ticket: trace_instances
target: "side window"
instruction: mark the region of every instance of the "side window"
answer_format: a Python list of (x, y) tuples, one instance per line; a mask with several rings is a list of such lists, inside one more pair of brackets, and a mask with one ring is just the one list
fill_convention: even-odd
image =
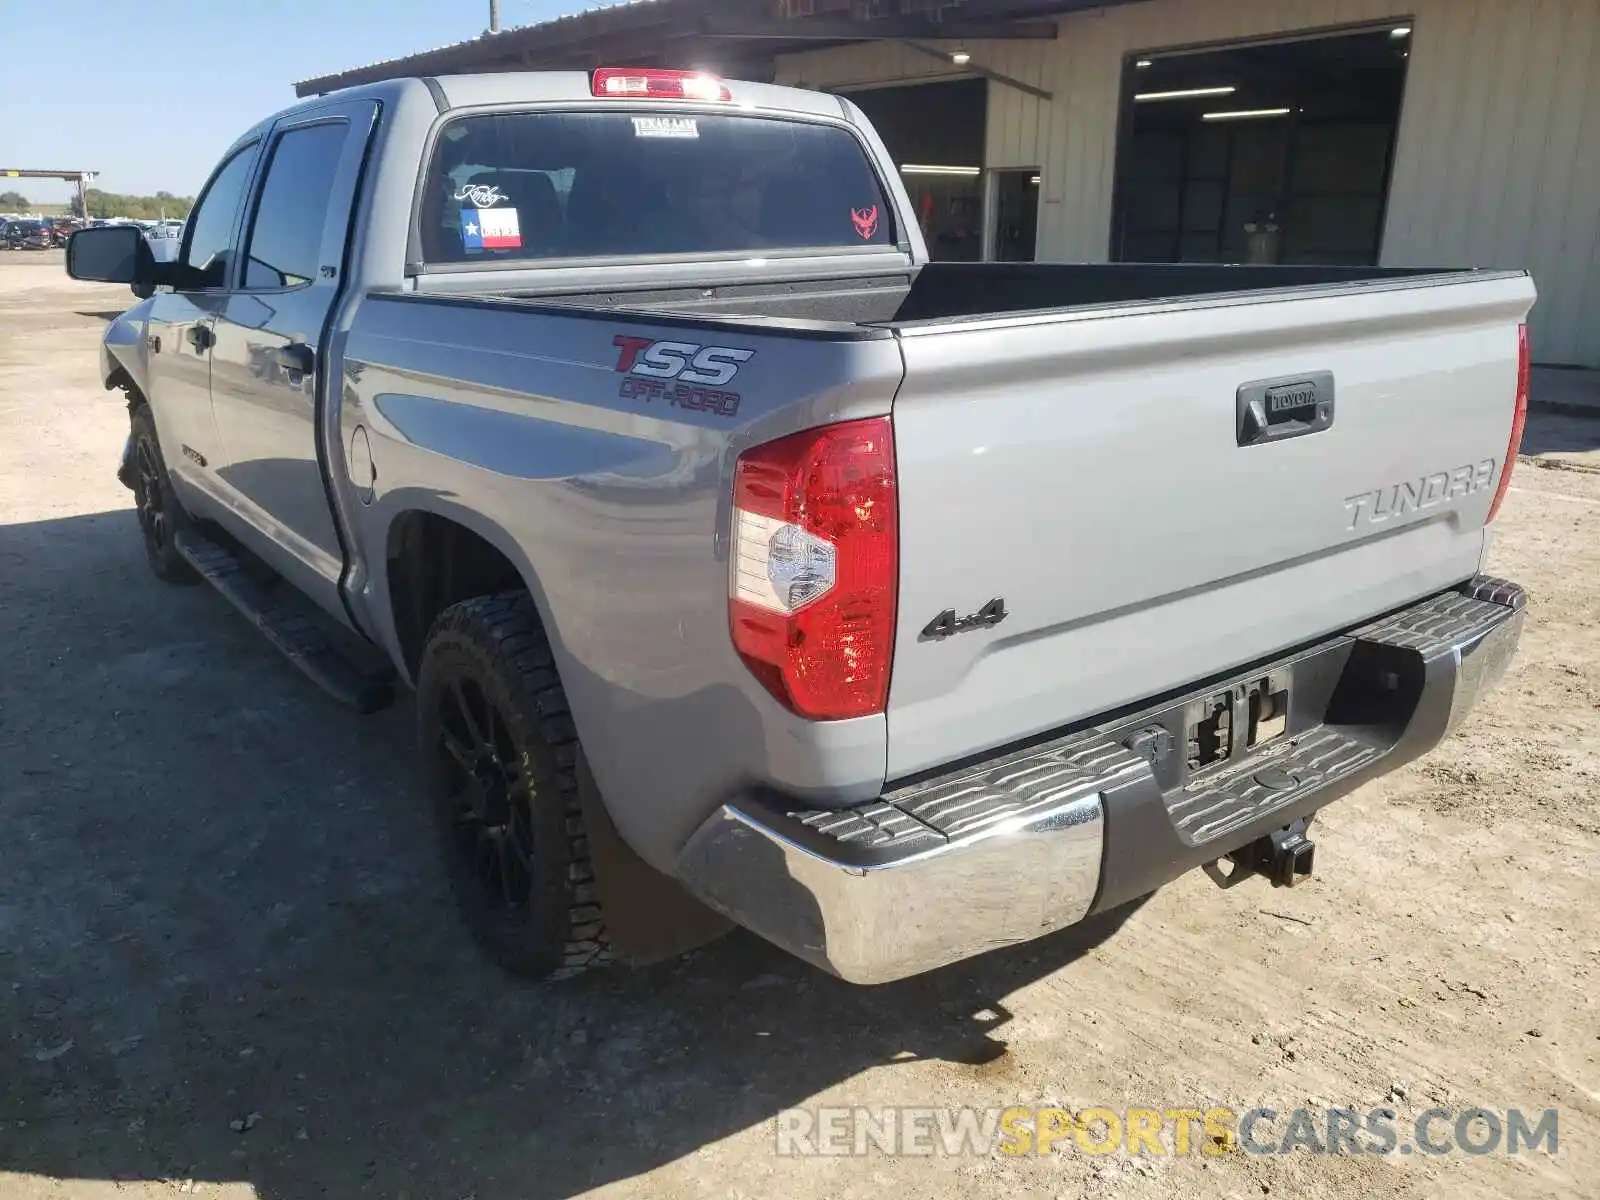
[(180, 265), (180, 290), (218, 289), (227, 286), (228, 264), (232, 257), (234, 225), (257, 145), (252, 144), (242, 149), (224, 163), (214, 175), (188, 219), (189, 235)]
[(245, 289), (277, 289), (305, 285), (317, 278), (323, 237), (335, 177), (350, 127), (342, 121), (289, 130), (279, 136), (270, 154), (246, 245)]

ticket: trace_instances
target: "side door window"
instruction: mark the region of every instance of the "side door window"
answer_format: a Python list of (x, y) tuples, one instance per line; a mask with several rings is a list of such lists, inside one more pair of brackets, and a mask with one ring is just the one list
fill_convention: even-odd
[(181, 291), (224, 289), (228, 286), (238, 212), (249, 180), (250, 168), (255, 156), (256, 144), (252, 143), (236, 152), (215, 173), (188, 220), (188, 234), (180, 256), (177, 287)]
[(324, 232), (334, 186), (349, 129), (347, 122), (337, 121), (291, 129), (279, 136), (271, 152), (246, 242), (243, 288), (248, 291), (296, 288), (312, 283), (319, 275)]

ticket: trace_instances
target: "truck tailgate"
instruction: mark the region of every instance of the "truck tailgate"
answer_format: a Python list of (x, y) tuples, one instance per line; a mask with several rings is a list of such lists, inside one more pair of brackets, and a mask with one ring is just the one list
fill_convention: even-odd
[(1468, 578), (1480, 567), (1487, 515), (1506, 459), (1517, 388), (1519, 329), (1536, 295), (1525, 274), (1456, 275), (986, 320), (901, 326), (906, 376), (893, 410), (900, 489), (901, 570), (897, 644), (888, 710), (890, 778), (898, 778), (1120, 707), (1315, 639)]

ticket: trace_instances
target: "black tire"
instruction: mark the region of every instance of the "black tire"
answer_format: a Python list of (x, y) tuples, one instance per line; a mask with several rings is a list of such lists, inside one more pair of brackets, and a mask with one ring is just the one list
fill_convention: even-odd
[(133, 444), (133, 487), (137, 514), (147, 560), (156, 576), (166, 582), (186, 584), (197, 582), (198, 577), (190, 565), (176, 550), (174, 540), (179, 531), (191, 524), (191, 520), (174, 493), (161, 451), (153, 415), (147, 405), (140, 404), (131, 415), (131, 433)]
[(566, 978), (613, 961), (613, 953), (597, 893), (580, 802), (577, 772), (579, 743), (549, 645), (529, 594), (519, 592), (475, 598), (446, 609), (434, 624), (423, 653), (417, 688), (421, 769), (455, 898), (474, 937), (495, 962), (514, 975), (532, 979)]

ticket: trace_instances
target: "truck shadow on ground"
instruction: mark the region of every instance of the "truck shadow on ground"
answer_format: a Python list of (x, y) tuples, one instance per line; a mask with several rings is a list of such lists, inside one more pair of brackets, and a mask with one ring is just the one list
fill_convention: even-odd
[(1531, 456), (1563, 453), (1580, 453), (1600, 449), (1600, 403), (1591, 410), (1577, 410), (1553, 411), (1537, 407), (1530, 409), (1520, 451), (1524, 455)]
[(1000, 1091), (1016, 1065), (1005, 1044), (1006, 996), (1064, 967), (1115, 933), (1130, 911), (900, 984), (861, 990), (820, 974), (743, 932), (649, 970), (602, 973), (562, 986), (510, 982), (472, 950), (449, 904), (423, 804), (413, 791), (409, 699), (374, 718), (335, 709), (207, 589), (163, 587), (145, 569), (132, 513), (120, 511), (0, 528), (0, 601), (11, 635), (0, 649), (0, 1027), (10, 1062), (0, 1079), (0, 1162), (7, 1170), (68, 1180), (249, 1182), (262, 1197), (347, 1196), (564, 1197), (700, 1153), (874, 1066), (930, 1058), (990, 1077)]

